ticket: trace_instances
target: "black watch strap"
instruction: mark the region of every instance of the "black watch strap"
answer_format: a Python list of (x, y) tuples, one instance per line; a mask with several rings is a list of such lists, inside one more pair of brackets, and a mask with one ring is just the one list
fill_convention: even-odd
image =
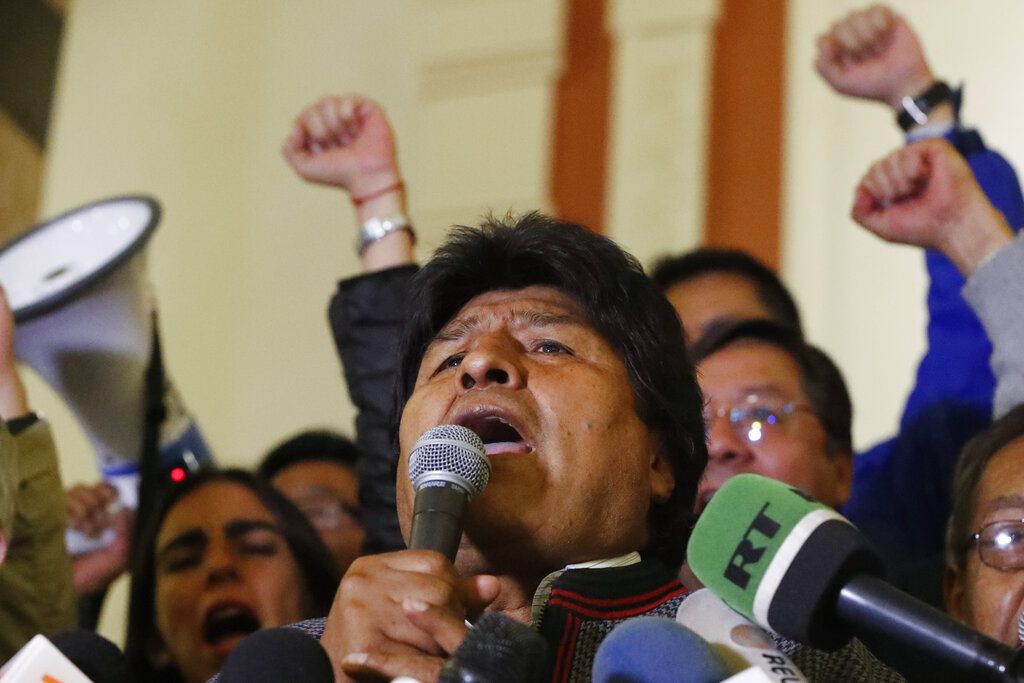
[(26, 414), (12, 419), (6, 422), (7, 428), (14, 437), (40, 420), (38, 416), (35, 412), (30, 412)]
[(937, 105), (953, 99), (953, 92), (945, 81), (937, 81), (915, 98), (906, 95), (901, 102), (901, 108), (896, 120), (903, 131), (907, 131), (916, 125), (922, 125), (927, 123), (929, 114)]

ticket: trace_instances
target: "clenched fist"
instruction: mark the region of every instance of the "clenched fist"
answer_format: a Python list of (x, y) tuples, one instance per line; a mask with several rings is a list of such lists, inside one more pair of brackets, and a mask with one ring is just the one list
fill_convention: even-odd
[(394, 135), (381, 106), (369, 99), (354, 95), (325, 97), (303, 110), (295, 120), (292, 131), (282, 147), (282, 154), (294, 170), (307, 181), (334, 186), (347, 190), (353, 197), (366, 196), (393, 185), (399, 181)]
[(877, 5), (854, 12), (834, 24), (817, 40), (818, 54), (815, 64), (817, 71), (837, 92), (850, 96), (883, 102), (896, 109), (904, 96), (916, 97), (933, 82), (934, 78), (916, 36), (905, 20), (885, 6)]
[(939, 250), (951, 259), (965, 275), (969, 275), (980, 262), (1013, 239), (1012, 235), (1001, 213), (990, 204), (964, 160), (950, 144), (940, 139), (930, 139), (903, 147), (873, 165), (858, 185), (852, 211), (853, 219), (884, 240)]

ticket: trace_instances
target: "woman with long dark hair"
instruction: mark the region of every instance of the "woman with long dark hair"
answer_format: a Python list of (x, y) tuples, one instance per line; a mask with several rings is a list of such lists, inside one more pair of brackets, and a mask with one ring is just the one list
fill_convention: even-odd
[(242, 470), (209, 470), (192, 476), (167, 492), (140, 538), (134, 561), (125, 652), (139, 680), (173, 683), (201, 683), (216, 673), (238, 641), (254, 631), (327, 614), (339, 582), (339, 572), (327, 549), (303, 515), (277, 491), (250, 473)]

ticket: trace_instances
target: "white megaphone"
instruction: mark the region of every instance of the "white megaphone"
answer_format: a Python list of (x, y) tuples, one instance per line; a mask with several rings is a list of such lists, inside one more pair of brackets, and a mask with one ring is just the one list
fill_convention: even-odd
[[(145, 246), (158, 224), (161, 208), (153, 199), (139, 195), (107, 199), (74, 210), (36, 226), (0, 250), (0, 283), (5, 289), (16, 323), (14, 345), (16, 356), (42, 377), (65, 401), (80, 422), (96, 454), (101, 475), (118, 490), (121, 504), (136, 509), (146, 422), (146, 378), (156, 339), (154, 303), (145, 270)], [(212, 458), (200, 432), (168, 379), (162, 388), (165, 417), (159, 428), (158, 454), (162, 463), (179, 463), (190, 472)], [(93, 540), (79, 533), (68, 532), (69, 553), (75, 555), (110, 544), (113, 534)]]

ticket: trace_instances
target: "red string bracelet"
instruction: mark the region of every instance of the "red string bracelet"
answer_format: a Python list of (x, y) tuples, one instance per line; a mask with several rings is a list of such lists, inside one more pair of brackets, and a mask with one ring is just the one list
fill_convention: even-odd
[(387, 194), (404, 189), (404, 184), (402, 181), (398, 181), (393, 184), (359, 197), (353, 197), (351, 201), (357, 207)]

